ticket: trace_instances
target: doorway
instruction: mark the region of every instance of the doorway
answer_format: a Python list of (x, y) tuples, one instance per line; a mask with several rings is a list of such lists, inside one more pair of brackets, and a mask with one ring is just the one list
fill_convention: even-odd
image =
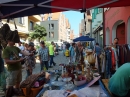
[(119, 24), (117, 27), (116, 32), (116, 36), (119, 40), (119, 42), (117, 43), (121, 44), (125, 44), (125, 23), (121, 23), (123, 24)]

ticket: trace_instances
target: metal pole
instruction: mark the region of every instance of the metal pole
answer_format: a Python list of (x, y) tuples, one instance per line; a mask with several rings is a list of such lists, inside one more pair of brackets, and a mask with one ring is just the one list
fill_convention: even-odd
[(105, 46), (105, 12), (104, 11), (105, 11), (103, 7), (103, 47)]

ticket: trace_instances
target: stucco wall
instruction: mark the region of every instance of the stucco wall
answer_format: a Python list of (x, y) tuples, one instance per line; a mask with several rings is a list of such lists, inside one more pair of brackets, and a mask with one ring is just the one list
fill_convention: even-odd
[[(128, 30), (128, 20), (130, 16), (130, 12), (128, 11), (130, 11), (130, 7), (114, 7), (116, 8), (111, 8), (107, 11), (105, 13), (105, 36), (104, 34), (105, 38), (105, 44), (106, 43), (108, 43), (107, 41), (109, 41), (109, 44), (110, 42), (111, 44), (113, 40), (116, 36), (116, 30), (114, 30), (115, 27), (116, 29), (118, 25), (123, 22), (125, 23), (125, 34), (126, 32), (124, 42), (126, 43), (130, 43), (128, 41), (128, 37), (127, 36), (130, 36), (129, 33), (130, 35), (130, 32)], [(109, 33), (110, 31), (109, 36), (110, 36), (108, 40), (106, 37), (108, 36), (106, 35), (107, 29), (109, 29)]]

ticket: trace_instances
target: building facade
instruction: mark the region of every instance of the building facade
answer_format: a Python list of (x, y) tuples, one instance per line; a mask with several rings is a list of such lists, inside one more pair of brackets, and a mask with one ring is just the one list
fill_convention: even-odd
[(84, 13), (84, 19), (82, 19), (80, 24), (79, 25), (79, 36), (85, 35), (89, 35), (90, 37), (90, 32), (92, 32), (92, 21), (91, 12), (90, 11), (86, 11), (88, 12)]
[(70, 33), (69, 34), (70, 30), (70, 25), (68, 20), (62, 12), (56, 12), (58, 13), (45, 14), (42, 16), (42, 20), (41, 25), (45, 27), (47, 32), (47, 35), (46, 39), (47, 41), (62, 42), (69, 41)]
[(87, 35), (91, 37), (92, 35), (91, 36), (92, 28), (92, 20), (91, 11), (90, 10), (88, 11), (84, 14), (85, 16), (85, 35)]
[(104, 32), (105, 40), (105, 44), (107, 45), (112, 43), (114, 39), (114, 38), (118, 38), (119, 40), (119, 44), (129, 44), (130, 42), (130, 12), (129, 14), (130, 7), (128, 6), (129, 7), (124, 7), (108, 8), (105, 12), (105, 17), (104, 15), (105, 19), (105, 34)]
[(79, 36), (85, 35), (85, 21), (86, 20), (82, 19), (80, 24), (79, 25)]
[(95, 38), (95, 42), (98, 43), (99, 43), (100, 46), (103, 47), (103, 8), (94, 8), (96, 9), (92, 9), (92, 38)]
[(74, 31), (72, 29), (70, 32), (70, 42), (73, 42), (74, 37), (75, 39), (74, 35)]

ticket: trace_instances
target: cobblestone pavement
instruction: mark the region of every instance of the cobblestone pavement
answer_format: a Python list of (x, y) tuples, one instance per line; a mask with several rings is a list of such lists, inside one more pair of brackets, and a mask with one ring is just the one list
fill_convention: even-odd
[[(67, 64), (69, 60), (64, 56), (62, 51), (61, 51), (58, 53), (60, 54), (54, 57), (54, 61), (56, 64), (57, 65), (52, 68), (50, 68), (48, 69), (58, 68), (58, 66), (60, 63), (64, 63)], [(35, 69), (33, 70), (33, 74), (41, 72), (40, 71), (40, 65), (38, 59), (37, 62)], [(23, 69), (22, 72), (22, 80), (25, 80), (27, 74), (26, 73), (26, 69)]]

